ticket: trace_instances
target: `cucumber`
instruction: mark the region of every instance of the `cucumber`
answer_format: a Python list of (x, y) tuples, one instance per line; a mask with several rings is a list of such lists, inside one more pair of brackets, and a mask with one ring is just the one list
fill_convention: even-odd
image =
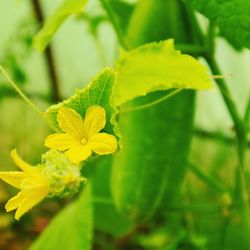
[[(147, 109), (125, 113), (120, 115), (119, 120), (119, 127), (122, 137), (122, 150), (114, 158), (112, 169), (112, 176), (111, 187), (113, 196), (117, 209), (133, 222), (138, 223), (145, 221), (153, 217), (162, 207), (166, 208), (178, 195), (187, 167), (186, 163), (188, 155), (192, 132), (195, 96), (193, 91), (184, 91), (184, 92)], [(190, 40), (188, 32), (183, 32), (186, 28), (186, 24), (183, 6), (179, 1), (173, 0), (140, 0), (132, 16), (128, 30), (127, 39), (131, 48), (133, 48), (143, 43), (171, 38), (182, 42)], [(127, 104), (128, 107), (135, 107), (142, 103), (148, 103), (165, 95), (167, 91), (158, 91), (132, 101)]]

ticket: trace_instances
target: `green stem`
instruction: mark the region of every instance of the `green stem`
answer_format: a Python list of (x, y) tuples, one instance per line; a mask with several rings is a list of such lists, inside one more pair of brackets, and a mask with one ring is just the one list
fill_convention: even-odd
[[(238, 143), (237, 148), (239, 161), (239, 165), (237, 169), (236, 181), (236, 185), (234, 199), (234, 203), (237, 207), (241, 216), (241, 219), (245, 226), (247, 230), (250, 230), (249, 203), (248, 205), (249, 195), (247, 189), (246, 182), (244, 174), (244, 163), (245, 153), (247, 142), (247, 136), (246, 129), (244, 121), (240, 116), (237, 109), (235, 104), (232, 99), (231, 95), (224, 80), (225, 79), (216, 79), (217, 84), (234, 124), (235, 129)], [(222, 75), (221, 71), (214, 58), (214, 26), (210, 25), (208, 32), (207, 43), (202, 33), (194, 12), (188, 3), (187, 6), (189, 9), (191, 21), (193, 25), (197, 35), (198, 45), (204, 46), (207, 50), (203, 55), (210, 67), (213, 74), (218, 75)], [(224, 228), (225, 233), (229, 222), (227, 218)], [(222, 243), (224, 244), (224, 239)], [(223, 244), (222, 248), (224, 248)]]
[(192, 44), (176, 44), (175, 47), (176, 49), (181, 51), (183, 53), (199, 56), (203, 54), (204, 52), (204, 48), (200, 46)]
[(249, 130), (250, 122), (250, 97), (247, 104), (247, 107), (245, 113), (244, 120), (248, 130)]
[(152, 102), (142, 105), (135, 107), (130, 108), (122, 110), (120, 110), (120, 113), (124, 113), (136, 111), (149, 108), (158, 104), (175, 95), (183, 90), (184, 89), (177, 89), (175, 90), (170, 93), (169, 93), (166, 95)]
[[(218, 131), (219, 132), (211, 132), (204, 130), (200, 128), (195, 128), (194, 132), (195, 136), (199, 137), (203, 139), (205, 139), (219, 141), (230, 146), (235, 145), (236, 141), (237, 142), (235, 137), (232, 137), (226, 136), (222, 134)], [(249, 150), (250, 146), (250, 140), (248, 140), (247, 143), (247, 147)]]
[(194, 9), (188, 1), (185, 1), (185, 7), (186, 7), (189, 19), (190, 22), (193, 29), (192, 32), (193, 32), (196, 44), (199, 45), (203, 46), (205, 42), (205, 38), (203, 33), (197, 20)]
[(7, 81), (21, 97), (33, 110), (36, 114), (37, 113), (54, 131), (55, 129), (48, 119), (47, 120), (43, 113), (43, 112), (39, 110), (39, 109), (24, 93), (11, 78), (2, 66), (0, 64), (0, 70), (3, 74)]
[(112, 24), (116, 32), (118, 38), (121, 45), (125, 50), (129, 50), (129, 48), (126, 41), (119, 24), (117, 19), (114, 14), (112, 8), (107, 0), (100, 0), (101, 3), (103, 7), (106, 11), (109, 17), (110, 21)]
[[(15, 92), (13, 92), (13, 88), (8, 86), (2, 85), (4, 86), (0, 86), (0, 91), (2, 95), (3, 93), (3, 96), (11, 98), (18, 98), (16, 97), (20, 98), (20, 96), (17, 96)], [(47, 103), (50, 103), (50, 96), (48, 95), (46, 95), (38, 93), (28, 93), (28, 95), (26, 91), (27, 96), (31, 97), (29, 98), (34, 98), (38, 99)]]
[[(236, 171), (236, 183), (234, 197), (234, 205), (237, 207), (246, 230), (250, 230), (249, 204), (249, 194), (248, 194), (246, 182), (244, 174), (244, 166), (245, 154), (247, 143), (247, 138), (245, 125), (238, 112), (235, 104), (232, 99), (231, 95), (224, 80), (225, 79), (216, 79), (217, 84), (232, 119), (234, 123), (235, 130), (236, 132), (238, 145), (237, 146), (238, 151), (239, 165)], [(214, 74), (222, 74), (214, 58), (206, 56), (206, 59), (209, 64), (211, 69)], [(225, 226), (228, 225), (227, 220)]]
[(228, 191), (228, 189), (224, 186), (217, 180), (213, 178), (212, 177), (207, 175), (203, 172), (197, 167), (194, 164), (190, 163), (189, 162), (189, 167), (192, 172), (199, 178), (208, 184), (208, 185), (221, 193), (229, 192)]
[[(238, 112), (235, 104), (224, 80), (225, 79), (216, 79), (216, 82), (218, 86), (225, 103), (232, 119), (233, 120), (236, 133), (238, 141), (238, 152), (240, 164), (241, 167), (245, 166), (244, 165), (244, 158), (247, 141), (245, 126), (245, 125)], [(214, 58), (212, 57), (206, 56), (205, 58), (207, 61), (210, 67), (213, 74), (218, 75), (222, 75), (222, 73)]]
[(215, 29), (216, 27), (214, 23), (210, 21), (207, 33), (207, 38), (205, 44), (205, 48), (206, 52), (210, 55), (214, 55), (215, 49), (215, 36), (216, 34)]

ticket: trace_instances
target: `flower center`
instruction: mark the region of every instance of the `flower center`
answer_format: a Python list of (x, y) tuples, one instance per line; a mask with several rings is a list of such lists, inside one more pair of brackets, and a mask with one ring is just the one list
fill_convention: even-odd
[(81, 144), (85, 145), (86, 143), (87, 145), (87, 140), (88, 139), (84, 138), (81, 140)]

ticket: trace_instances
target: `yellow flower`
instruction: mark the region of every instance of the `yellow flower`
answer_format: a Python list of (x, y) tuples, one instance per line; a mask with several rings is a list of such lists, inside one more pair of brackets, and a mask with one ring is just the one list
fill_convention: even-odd
[(96, 153), (101, 155), (105, 154), (109, 154), (115, 152), (117, 148), (117, 143), (116, 138), (112, 135), (105, 133), (98, 133), (105, 127), (106, 119), (106, 115), (105, 111), (102, 107), (97, 105), (93, 105), (87, 109), (84, 121), (80, 115), (75, 110), (68, 108), (63, 107), (58, 111), (57, 118), (58, 123), (60, 127), (64, 133), (56, 133), (48, 136), (45, 141), (45, 145), (50, 148), (52, 148), (63, 151), (67, 150), (65, 154), (71, 162), (76, 163), (86, 159), (90, 156), (92, 151)]
[(21, 159), (15, 150), (11, 150), (11, 156), (15, 163), (22, 171), (16, 171), (0, 172), (0, 178), (7, 183), (21, 190), (17, 195), (12, 198), (7, 202), (5, 207), (8, 212), (17, 209), (15, 215), (15, 219), (19, 220), (19, 218), (29, 210), (40, 202), (48, 195), (49, 191), (49, 183), (48, 178), (41, 173), (38, 169), (28, 164)]

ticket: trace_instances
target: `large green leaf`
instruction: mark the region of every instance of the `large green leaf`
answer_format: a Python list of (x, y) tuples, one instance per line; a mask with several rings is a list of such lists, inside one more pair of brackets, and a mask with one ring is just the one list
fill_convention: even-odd
[(141, 46), (129, 52), (123, 52), (116, 64), (116, 70), (118, 74), (116, 83), (114, 89), (114, 105), (118, 106), (136, 97), (145, 95), (150, 92), (157, 90), (165, 90), (171, 88), (202, 89), (207, 89), (211, 88), (211, 81), (208, 76), (208, 69), (194, 58), (188, 55), (183, 55), (178, 51), (174, 49), (173, 40), (169, 40), (157, 43), (152, 43)]
[(107, 121), (104, 130), (109, 133), (113, 133), (113, 127), (111, 123), (111, 119), (113, 114), (115, 114), (115, 109), (111, 106), (110, 101), (110, 97), (112, 94), (112, 90), (115, 79), (115, 73), (111, 68), (107, 68), (101, 72), (91, 83), (81, 90), (78, 90), (76, 94), (70, 98), (56, 105), (51, 106), (46, 112), (45, 110), (45, 115), (52, 123), (56, 130), (60, 131), (57, 120), (57, 113), (60, 107), (64, 106), (71, 108), (75, 110), (84, 118), (87, 108), (91, 105), (100, 105), (105, 109), (106, 113)]
[(192, 3), (194, 7), (208, 18), (219, 26), (221, 34), (229, 40), (234, 46), (239, 48), (244, 47), (250, 48), (250, 0), (187, 0)]
[(90, 184), (83, 192), (80, 197), (77, 201), (70, 204), (57, 215), (52, 221), (35, 243), (31, 246), (30, 250), (53, 250), (58, 249), (62, 250), (77, 249), (91, 250), (92, 248), (93, 227), (92, 202)]
[(65, 0), (61, 6), (47, 19), (42, 29), (38, 32), (34, 38), (33, 44), (36, 49), (40, 51), (43, 51), (46, 47), (50, 41), (57, 30), (64, 21), (68, 17), (73, 14), (76, 14), (82, 11), (83, 8), (87, 2), (87, 0)]
[[(110, 133), (114, 134), (113, 126), (117, 107), (126, 102), (139, 96), (143, 96), (147, 93), (159, 90), (179, 87), (180, 88), (202, 89), (211, 88), (211, 83), (206, 68), (195, 59), (187, 55), (181, 55), (178, 51), (174, 50), (172, 40), (159, 43), (154, 43), (139, 47), (131, 52), (126, 52), (118, 61), (117, 66), (115, 71), (110, 68), (104, 70), (89, 84), (84, 88), (78, 91), (75, 95), (59, 104), (51, 106), (44, 114), (49, 119), (56, 130), (60, 131), (56, 117), (60, 107), (65, 106), (76, 110), (83, 118), (87, 109), (90, 105), (100, 105), (105, 108), (107, 115), (107, 122), (104, 130)], [(151, 61), (156, 62), (152, 65)]]

